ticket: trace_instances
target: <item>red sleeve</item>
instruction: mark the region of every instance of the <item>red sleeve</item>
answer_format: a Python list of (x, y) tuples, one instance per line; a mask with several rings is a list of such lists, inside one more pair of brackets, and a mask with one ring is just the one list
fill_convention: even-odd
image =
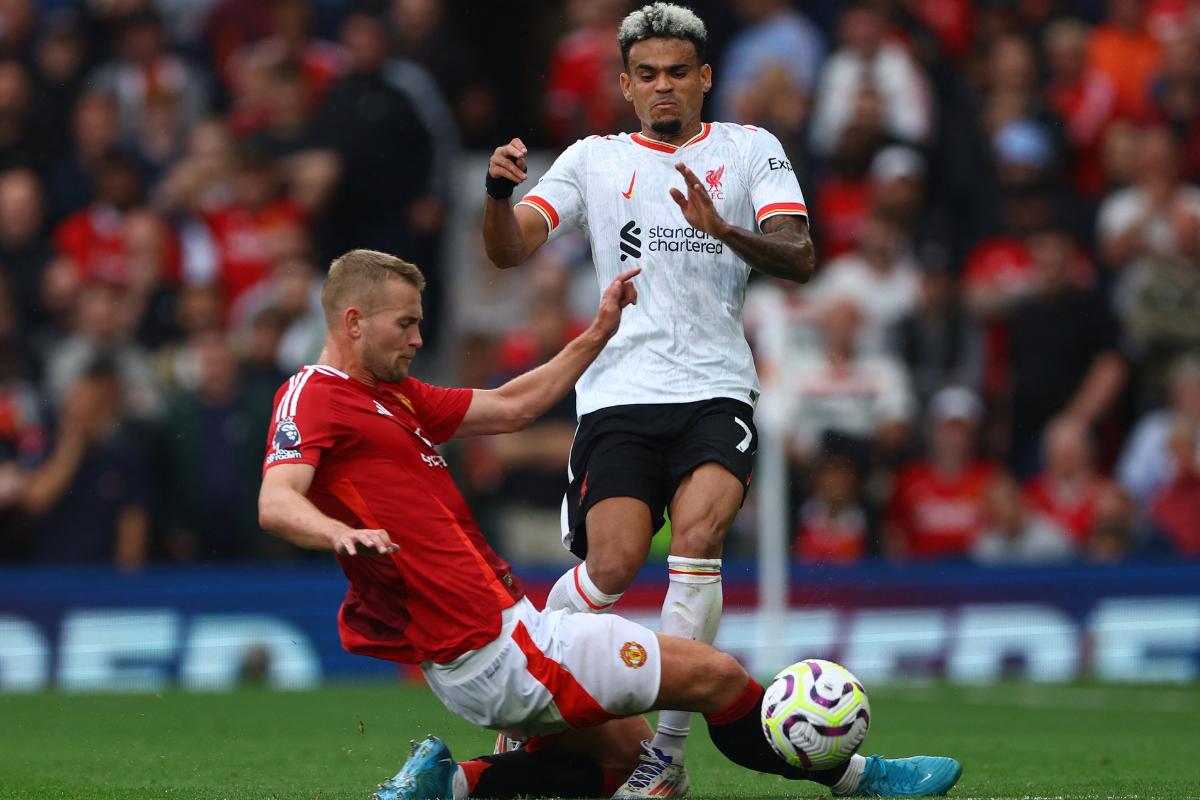
[(171, 226), (164, 223), (164, 230), (166, 238), (164, 258), (161, 277), (165, 282), (172, 286), (179, 286), (182, 275), (182, 248), (177, 231)]
[(336, 442), (335, 404), (331, 396), (331, 386), (324, 378), (309, 369), (294, 375), (277, 393), (272, 417), (269, 427), (263, 471), (278, 463), (300, 463), (317, 467), (322, 457)]
[(53, 244), (56, 251), (61, 255), (72, 258), (81, 267), (86, 262), (89, 240), (86, 212), (77, 212), (66, 219), (57, 227), (53, 235)]
[(988, 257), (991, 253), (986, 245), (975, 246), (968, 255), (962, 270), (962, 281), (965, 286), (986, 285), (991, 282), (991, 275), (988, 269)]
[(473, 393), (472, 389), (448, 388), (429, 385), (410, 377), (398, 385), (398, 390), (412, 405), (414, 414), (427, 435), (436, 444), (450, 439), (461, 423), (470, 405)]
[(900, 469), (895, 481), (892, 495), (885, 511), (887, 524), (893, 530), (895, 534), (901, 536), (905, 541), (909, 541), (912, 533), (910, 524), (911, 516), (912, 466), (905, 466)]
[(304, 208), (296, 201), (290, 197), (285, 197), (281, 204), (282, 217), (284, 222), (296, 226), (303, 226), (307, 221), (308, 215)]

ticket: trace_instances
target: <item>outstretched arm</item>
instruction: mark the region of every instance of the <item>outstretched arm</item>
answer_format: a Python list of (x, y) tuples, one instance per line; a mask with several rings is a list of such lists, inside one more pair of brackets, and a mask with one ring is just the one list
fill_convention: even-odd
[(622, 311), (626, 306), (637, 302), (637, 291), (631, 281), (640, 271), (639, 267), (620, 274), (603, 292), (596, 317), (591, 325), (548, 362), (513, 379), (495, 390), (474, 390), (470, 407), (453, 437), (457, 438), (488, 434), (506, 433), (522, 429), (547, 411), (567, 394), (618, 329)]
[(753, 268), (771, 276), (803, 283), (811, 277), (817, 261), (806, 218), (796, 215), (780, 215), (768, 218), (762, 225), (762, 233), (758, 234), (729, 224), (719, 215), (708, 193), (694, 173), (681, 163), (675, 166), (686, 182), (687, 195), (675, 188), (670, 189), (671, 196), (679, 206), (689, 224), (727, 244)]
[(315, 468), (308, 464), (284, 464), (270, 466), (263, 477), (259, 498), (259, 523), (262, 528), (301, 547), (328, 550), (351, 556), (362, 555), (390, 554), (398, 549), (386, 531), (378, 529), (365, 530), (352, 528), (322, 513), (305, 495), (314, 477)]
[[(493, 264), (502, 269), (517, 266), (525, 261), (547, 240), (549, 232), (543, 219), (534, 211), (523, 207), (513, 208), (511, 196), (495, 197), (490, 191), (485, 200), (483, 232), (486, 253)], [(497, 148), (490, 159), (488, 171), (489, 183), (504, 186), (506, 181), (515, 187), (526, 180), (526, 149), (520, 139), (513, 139), (510, 143)]]

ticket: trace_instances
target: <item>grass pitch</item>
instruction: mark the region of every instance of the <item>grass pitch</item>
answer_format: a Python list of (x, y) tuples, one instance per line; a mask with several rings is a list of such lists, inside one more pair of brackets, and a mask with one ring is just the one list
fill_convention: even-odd
[[(243, 800), (335, 800), (368, 797), (376, 784), (400, 768), (410, 739), (431, 731), (443, 736), (459, 759), (491, 751), (494, 735), (474, 729), (445, 711), (424, 686), (333, 686), (314, 692), (287, 693), (247, 690), (226, 694), (87, 696), (52, 693), (0, 697), (0, 799), (78, 798), (82, 800)], [(951, 754), (965, 762), (965, 774), (951, 798), (1200, 798), (1200, 768), (1193, 759), (1200, 739), (1200, 687), (1031, 686), (1003, 685), (977, 688), (927, 687), (876, 689), (871, 692), (873, 726), (862, 752)], [(694, 727), (689, 758), (694, 798), (815, 798), (829, 793), (820, 786), (747, 773), (724, 760), (711, 745), (699, 720)]]

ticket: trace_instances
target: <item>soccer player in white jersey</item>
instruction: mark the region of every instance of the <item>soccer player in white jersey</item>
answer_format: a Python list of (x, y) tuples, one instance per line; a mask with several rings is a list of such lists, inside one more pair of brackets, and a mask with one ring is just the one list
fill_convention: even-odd
[[(546, 607), (592, 613), (608, 611), (633, 581), (668, 510), (672, 524), (667, 593), (661, 617), (662, 632), (713, 642), (722, 607), (720, 567), (723, 539), (748, 490), (757, 438), (752, 417), (760, 389), (740, 315), (749, 270), (801, 282), (811, 275), (815, 260), (803, 194), (779, 140), (761, 128), (700, 120), (703, 101), (712, 84), (712, 68), (705, 62), (706, 28), (691, 10), (660, 1), (626, 16), (617, 36), (625, 67), (619, 85), (642, 123), (637, 133), (589, 137), (570, 146), (514, 208), (509, 198), (526, 176), (525, 146), (518, 138), (496, 149), (489, 163), (483, 230), (488, 257), (501, 269), (520, 265), (549, 238), (574, 227), (587, 231), (600, 286), (608, 284), (621, 270), (641, 266), (640, 303), (576, 386), (579, 423), (569, 462), (570, 487), (563, 504), (564, 543), (585, 562), (563, 575), (551, 591)], [(677, 796), (687, 792), (682, 760), (691, 718), (686, 712), (664, 712), (641, 764), (616, 797)]]

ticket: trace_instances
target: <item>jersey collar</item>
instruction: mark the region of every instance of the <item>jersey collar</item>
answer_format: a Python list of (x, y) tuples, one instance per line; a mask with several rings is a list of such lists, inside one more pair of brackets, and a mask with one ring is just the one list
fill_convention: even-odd
[(711, 130), (711, 123), (702, 123), (700, 132), (681, 145), (675, 145), (651, 139), (644, 136), (639, 132), (632, 133), (630, 137), (634, 142), (649, 149), (665, 153), (674, 153), (681, 149), (699, 142), (707, 137)]
[(316, 371), (331, 377), (337, 377), (348, 380), (350, 376), (344, 372), (328, 365), (320, 364), (314, 364), (312, 365), (307, 365), (303, 368), (306, 370)]

